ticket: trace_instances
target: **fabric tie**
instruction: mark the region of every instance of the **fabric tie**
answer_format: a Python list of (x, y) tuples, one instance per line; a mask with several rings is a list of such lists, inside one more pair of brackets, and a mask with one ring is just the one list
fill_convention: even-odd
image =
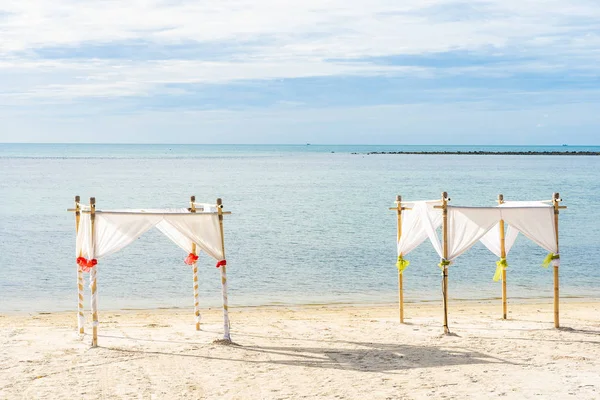
[(505, 270), (508, 266), (507, 260), (504, 258), (499, 258), (501, 259), (496, 262), (497, 267), (493, 278), (493, 281), (497, 281), (501, 279), (502, 275), (502, 271)]
[(226, 260), (221, 260), (217, 262), (216, 267), (217, 268), (219, 268), (223, 266), (226, 266), (227, 264)]
[(76, 261), (78, 266), (79, 266), (81, 271), (86, 272), (88, 272), (97, 265), (97, 261), (98, 260), (94, 259), (89, 260), (83, 257), (78, 257)]
[(192, 265), (198, 261), (199, 257), (199, 256), (192, 253), (188, 253), (190, 254), (185, 258), (184, 262), (188, 265)]
[(410, 262), (409, 261), (404, 259), (403, 256), (404, 255), (399, 255), (397, 260), (396, 267), (398, 268), (399, 272), (399, 274), (402, 274), (405, 268), (409, 266)]
[(558, 260), (560, 259), (560, 255), (555, 253), (549, 253), (545, 258), (543, 261), (542, 265), (544, 268), (548, 268), (551, 263), (554, 265), (558, 265), (558, 262), (554, 260)]
[(443, 272), (444, 268), (444, 267), (449, 266), (451, 263), (451, 261), (443, 259), (442, 259), (438, 265), (438, 266)]

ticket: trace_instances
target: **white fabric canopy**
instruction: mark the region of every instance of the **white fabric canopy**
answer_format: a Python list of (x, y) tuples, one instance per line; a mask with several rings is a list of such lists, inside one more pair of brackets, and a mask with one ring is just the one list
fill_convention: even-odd
[[(556, 236), (556, 228), (554, 222), (553, 207), (543, 202), (507, 202), (495, 207), (462, 207), (448, 206), (448, 223), (447, 232), (448, 254), (447, 261), (452, 261), (462, 254), (480, 240), (495, 254), (500, 257), (499, 221), (504, 220), (508, 227), (505, 239), (506, 254), (510, 251), (517, 237), (520, 232), (543, 248), (552, 253), (557, 253)], [(402, 234), (397, 246), (398, 256), (403, 256), (407, 254), (419, 245), (428, 237), (439, 256), (443, 259), (443, 250), (441, 241), (437, 230), (442, 223), (442, 211), (433, 207), (438, 201), (423, 201), (406, 204), (412, 206), (412, 210), (402, 210)], [(559, 264), (556, 259), (554, 263)]]
[[(94, 327), (92, 345), (96, 346), (98, 320), (97, 311), (98, 307), (97, 280), (97, 268), (94, 267), (99, 259), (119, 251), (137, 239), (144, 233), (155, 226), (170, 239), (187, 253), (192, 253), (193, 245), (218, 261), (217, 265), (220, 269), (222, 286), (224, 325), (224, 339), (230, 341), (229, 323), (227, 299), (227, 283), (222, 235), (217, 206), (208, 204), (195, 203), (197, 210), (193, 213), (184, 208), (172, 209), (116, 210), (99, 210), (95, 212), (94, 229), (92, 233), (91, 215), (89, 207), (82, 207), (76, 241), (76, 249), (77, 263), (80, 267), (79, 271), (90, 271), (91, 304)], [(194, 291), (194, 305), (197, 325), (199, 323), (197, 269), (195, 261), (193, 261)], [(83, 319), (79, 318), (79, 328), (83, 328)]]
[(130, 244), (151, 228), (155, 226), (175, 243), (187, 252), (191, 252), (192, 243), (196, 243), (197, 247), (217, 260), (224, 260), (218, 216), (217, 212), (200, 212), (192, 213), (185, 209), (160, 209), (156, 210), (123, 210), (95, 211), (95, 226), (94, 239), (92, 243), (90, 213), (82, 213), (77, 236), (76, 254), (87, 259), (99, 259), (114, 253)]

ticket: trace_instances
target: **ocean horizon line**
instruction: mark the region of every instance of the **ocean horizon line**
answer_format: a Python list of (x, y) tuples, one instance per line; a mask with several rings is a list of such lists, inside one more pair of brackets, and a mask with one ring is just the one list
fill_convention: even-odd
[(419, 147), (425, 146), (430, 147), (600, 147), (600, 143), (596, 144), (392, 144), (354, 143), (350, 144), (346, 143), (254, 143), (138, 143), (98, 142), (0, 142), (0, 145), (111, 145), (144, 146), (239, 146), (346, 146), (350, 147), (355, 146), (396, 146)]

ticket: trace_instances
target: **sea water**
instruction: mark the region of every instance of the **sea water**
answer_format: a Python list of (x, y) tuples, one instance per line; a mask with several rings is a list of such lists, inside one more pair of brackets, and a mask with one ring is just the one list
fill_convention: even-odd
[[(600, 151), (600, 147), (451, 146), (199, 145), (60, 145), (0, 144), (0, 311), (52, 311), (76, 308), (75, 216), (65, 210), (72, 207), (74, 196), (96, 197), (97, 209), (187, 207), (192, 194), (201, 202), (213, 202), (220, 196), (229, 212), (224, 222), (231, 306), (320, 303), (388, 303), (397, 299), (396, 238), (396, 213), (390, 210), (398, 193), (406, 200), (436, 199), (446, 190), (455, 205), (494, 205), (499, 192), (508, 200), (547, 200), (558, 190), (568, 208), (560, 213), (561, 297), (597, 297), (600, 281), (600, 157), (585, 156), (408, 155), (365, 155), (371, 151)], [(98, 288), (100, 309), (193, 307), (192, 272), (184, 263), (185, 253), (154, 229), (123, 250), (98, 261)], [(508, 300), (552, 298), (553, 270), (540, 267), (546, 252), (521, 235), (508, 257)], [(501, 296), (501, 283), (493, 281), (496, 257), (479, 243), (449, 267), (449, 294), (451, 299), (492, 299)], [(439, 258), (427, 241), (407, 257), (411, 262), (404, 276), (406, 301), (439, 301), (441, 297)], [(200, 255), (200, 305), (217, 306), (220, 301), (220, 278), (213, 259)]]

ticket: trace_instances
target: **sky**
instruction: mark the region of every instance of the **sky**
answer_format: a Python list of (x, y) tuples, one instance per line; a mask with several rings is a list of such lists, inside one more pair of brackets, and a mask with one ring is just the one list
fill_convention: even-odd
[(305, 0), (167, 1), (3, 0), (0, 4), (0, 142), (165, 143), (487, 144), (600, 144), (600, 6), (597, 0), (490, 0), (486, 1), (422, 0)]

